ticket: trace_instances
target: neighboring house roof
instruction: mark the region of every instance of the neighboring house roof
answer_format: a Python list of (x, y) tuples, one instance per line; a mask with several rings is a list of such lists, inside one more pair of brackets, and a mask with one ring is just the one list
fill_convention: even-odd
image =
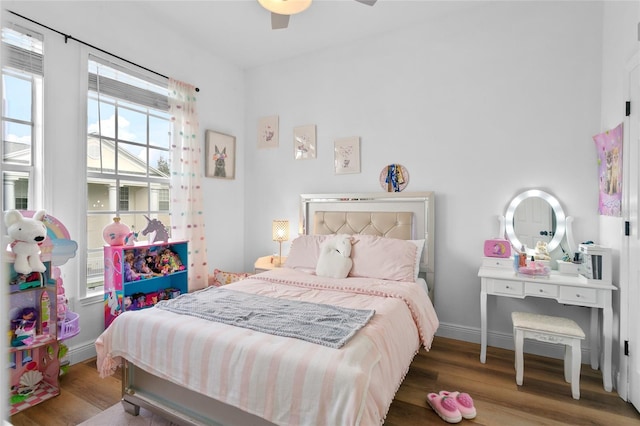
[[(100, 172), (111, 172), (115, 171), (115, 163), (116, 159), (115, 152), (115, 142), (109, 139), (103, 138), (100, 144), (100, 139), (95, 135), (89, 135), (87, 150), (87, 166), (90, 170)], [(138, 175), (146, 175), (147, 168), (146, 163), (124, 148), (119, 151), (118, 163), (120, 170), (126, 170), (129, 174)], [(169, 175), (155, 167), (149, 166), (149, 172), (151, 177), (168, 178)]]
[(31, 145), (25, 143), (7, 140), (5, 138), (4, 142), (4, 146), (3, 161), (6, 162), (21, 164), (30, 164), (31, 160), (30, 158), (31, 152)]

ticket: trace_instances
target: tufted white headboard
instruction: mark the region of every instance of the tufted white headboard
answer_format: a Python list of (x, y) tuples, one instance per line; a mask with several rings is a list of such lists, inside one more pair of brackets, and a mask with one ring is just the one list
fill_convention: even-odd
[(393, 238), (408, 239), (426, 239), (421, 262), (421, 275), (426, 280), (432, 300), (435, 286), (434, 238), (435, 213), (433, 192), (393, 192), (391, 193), (354, 193), (332, 194), (301, 194), (299, 234), (329, 234), (338, 233), (382, 235)]

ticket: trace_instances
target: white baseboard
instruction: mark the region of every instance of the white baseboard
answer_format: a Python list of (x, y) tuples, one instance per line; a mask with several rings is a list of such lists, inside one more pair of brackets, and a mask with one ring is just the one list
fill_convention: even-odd
[[(474, 343), (480, 344), (480, 328), (463, 327), (452, 324), (441, 323), (436, 334), (437, 336)], [(564, 348), (560, 345), (526, 339), (525, 343), (524, 352), (558, 359), (564, 359)], [(488, 331), (487, 336), (488, 346), (496, 347), (514, 351), (514, 346), (513, 335), (509, 333), (501, 333)], [(590, 348), (582, 346), (582, 364), (590, 364)], [(478, 348), (478, 360), (479, 356), (480, 348)]]
[(95, 347), (95, 341), (89, 341), (77, 345), (69, 346), (68, 344), (69, 350), (66, 357), (69, 359), (71, 365), (85, 361), (91, 358), (96, 357), (97, 353)]

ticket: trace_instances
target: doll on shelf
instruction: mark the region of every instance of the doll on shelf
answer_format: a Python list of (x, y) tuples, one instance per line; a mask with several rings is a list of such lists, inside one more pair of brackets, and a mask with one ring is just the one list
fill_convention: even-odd
[(36, 309), (32, 307), (27, 307), (22, 310), (19, 318), (12, 320), (12, 324), (14, 328), (13, 337), (11, 342), (11, 346), (16, 347), (30, 345), (34, 341), (36, 334), (36, 328), (38, 316), (38, 313)]
[(10, 281), (10, 285), (19, 285), (19, 289), (23, 290), (34, 287), (40, 287), (42, 284), (41, 276), (39, 272), (32, 272), (28, 274), (21, 274), (19, 273)]
[(134, 268), (134, 262), (135, 256), (132, 250), (126, 250), (124, 258), (124, 278), (125, 282), (128, 282), (140, 280), (141, 278), (140, 274), (137, 273)]
[(145, 248), (142, 252), (143, 253), (147, 268), (152, 272), (154, 276), (161, 276), (163, 275), (158, 268), (158, 264), (161, 253), (163, 250), (159, 247), (155, 247), (150, 250)]
[(163, 250), (159, 257), (157, 265), (157, 269), (164, 275), (170, 274), (174, 272), (180, 271), (185, 269), (178, 255), (167, 248)]
[(156, 267), (156, 269), (160, 274), (166, 275), (170, 273), (170, 250), (164, 249), (158, 256)]
[(135, 255), (133, 262), (133, 270), (138, 273), (140, 277), (145, 278), (153, 277), (154, 273), (149, 267), (146, 260), (147, 255), (146, 250), (142, 250), (142, 251)]

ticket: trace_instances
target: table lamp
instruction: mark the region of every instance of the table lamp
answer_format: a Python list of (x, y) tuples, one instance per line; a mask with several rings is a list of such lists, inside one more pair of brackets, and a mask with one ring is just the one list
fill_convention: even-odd
[(273, 262), (275, 266), (282, 266), (282, 242), (289, 239), (289, 220), (273, 220), (272, 231), (272, 236), (273, 241), (279, 242), (279, 255), (278, 260)]

